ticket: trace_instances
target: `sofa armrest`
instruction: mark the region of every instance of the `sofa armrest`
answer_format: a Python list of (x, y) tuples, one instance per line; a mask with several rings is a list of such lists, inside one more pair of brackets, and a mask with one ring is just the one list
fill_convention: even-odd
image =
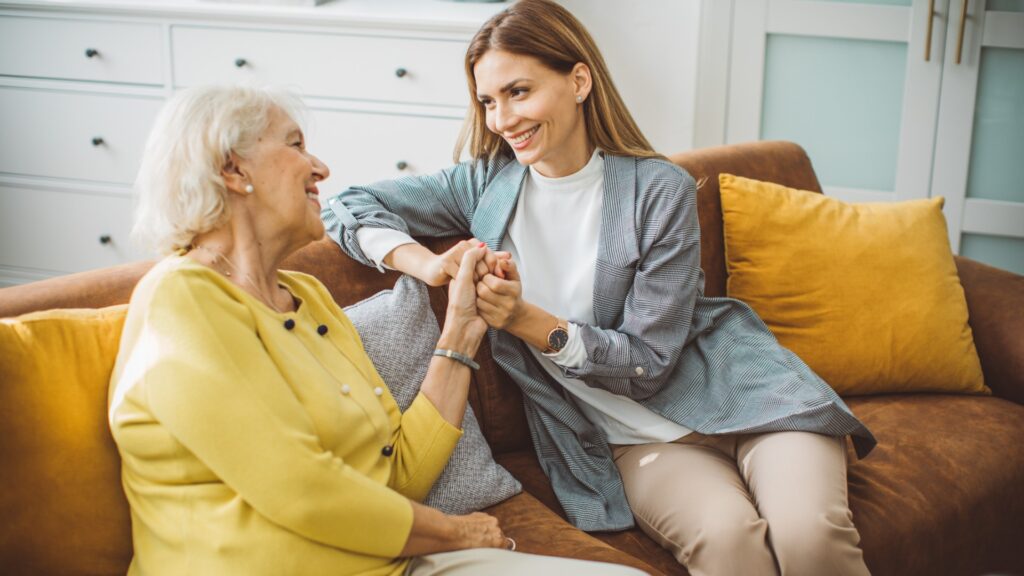
[(986, 383), (996, 396), (1024, 405), (1024, 277), (962, 257), (955, 257), (961, 283), (964, 289), (969, 312), (969, 321), (982, 366)]

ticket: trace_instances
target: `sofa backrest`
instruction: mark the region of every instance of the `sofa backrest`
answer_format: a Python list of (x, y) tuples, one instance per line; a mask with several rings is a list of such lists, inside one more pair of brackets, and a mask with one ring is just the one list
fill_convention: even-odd
[(701, 232), (701, 263), (706, 277), (705, 294), (709, 296), (724, 296), (726, 292), (726, 274), (724, 250), (723, 222), (718, 175), (724, 173), (771, 182), (794, 188), (821, 193), (821, 187), (806, 152), (795, 143), (778, 141), (766, 141), (716, 147), (675, 154), (668, 158), (684, 168), (701, 184), (698, 190), (698, 210)]

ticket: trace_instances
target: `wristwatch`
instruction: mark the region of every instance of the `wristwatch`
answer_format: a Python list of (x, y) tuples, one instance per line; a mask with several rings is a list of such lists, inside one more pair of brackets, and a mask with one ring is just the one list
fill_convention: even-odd
[(553, 354), (561, 351), (568, 342), (569, 337), (568, 328), (568, 322), (558, 317), (558, 322), (555, 328), (550, 331), (547, 337), (547, 349), (543, 352), (546, 354)]

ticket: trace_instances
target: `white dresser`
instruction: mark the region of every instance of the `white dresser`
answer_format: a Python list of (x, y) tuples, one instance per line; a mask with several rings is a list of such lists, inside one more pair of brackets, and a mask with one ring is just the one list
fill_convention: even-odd
[(506, 4), (457, 3), (443, 0), (337, 0), (314, 8), (272, 7), (193, 0), (170, 1), (0, 0), (0, 287), (144, 258), (130, 245), (129, 234), (134, 203), (132, 187), (145, 137), (160, 106), (175, 90), (200, 84), (239, 82), (284, 86), (302, 94), (310, 112), (305, 122), (309, 148), (331, 167), (333, 177), (321, 188), (326, 196), (340, 192), (346, 185), (436, 170), (449, 164), (468, 100), (462, 66), (466, 43), (479, 26)]

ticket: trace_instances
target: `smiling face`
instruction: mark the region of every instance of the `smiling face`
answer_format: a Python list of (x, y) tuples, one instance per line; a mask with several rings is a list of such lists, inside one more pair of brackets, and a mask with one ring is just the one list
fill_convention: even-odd
[(488, 50), (476, 63), (473, 69), (478, 99), (483, 107), (488, 129), (509, 143), (521, 164), (533, 167), (544, 176), (559, 177), (574, 173), (587, 164), (593, 150), (587, 135), (583, 114), (583, 104), (577, 102), (577, 97), (588, 98), (591, 83), (590, 72), (584, 64), (578, 64), (567, 75), (551, 69), (534, 57), (515, 54), (501, 50)]
[(319, 191), (316, 184), (327, 178), (330, 172), (326, 165), (306, 150), (304, 136), (299, 126), (286, 113), (274, 106), (269, 113), (269, 124), (246, 159), (240, 160), (240, 167), (254, 188), (253, 199), (260, 203), (258, 214), (264, 221), (266, 227), (289, 237), (298, 246), (320, 239), (325, 232), (320, 216)]

